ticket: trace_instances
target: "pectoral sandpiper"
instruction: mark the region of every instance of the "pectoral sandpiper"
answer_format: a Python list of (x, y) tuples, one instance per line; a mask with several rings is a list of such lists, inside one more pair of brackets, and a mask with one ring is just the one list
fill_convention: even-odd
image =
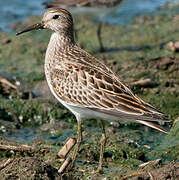
[(31, 26), (16, 34), (18, 35), (35, 29), (48, 29), (52, 31), (52, 33), (45, 57), (45, 72), (47, 81), (51, 91), (58, 100), (61, 103), (75, 115), (78, 123), (78, 134), (76, 147), (73, 154), (72, 161), (72, 165), (74, 164), (82, 139), (82, 128), (81, 124), (83, 120), (91, 118), (100, 119), (102, 127), (102, 134), (100, 155), (98, 168), (96, 172), (100, 172), (102, 169), (103, 156), (106, 139), (104, 125), (102, 120), (125, 122), (134, 122), (141, 123), (166, 133), (166, 130), (156, 123), (156, 121), (168, 122), (169, 121), (166, 115), (165, 115), (149, 104), (145, 102), (135, 95), (133, 93), (128, 87), (121, 82), (119, 78), (112, 70), (82, 49), (75, 43), (73, 32), (73, 20), (71, 15), (67, 10), (59, 8), (49, 8), (45, 13), (41, 22)]

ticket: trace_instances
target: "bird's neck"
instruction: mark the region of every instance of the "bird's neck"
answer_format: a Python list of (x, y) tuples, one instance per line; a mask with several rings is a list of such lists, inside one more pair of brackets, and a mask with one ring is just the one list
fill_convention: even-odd
[(69, 46), (71, 46), (75, 43), (74, 41), (74, 37), (72, 32), (54, 32), (51, 36), (49, 44), (50, 47), (52, 47), (57, 50), (63, 50), (61, 49), (65, 48)]
[(62, 33), (54, 32), (51, 36), (47, 49), (45, 59), (45, 64), (53, 63), (54, 59), (58, 60), (58, 59), (60, 60), (59, 56), (65, 52), (70, 48), (75, 45), (73, 34), (60, 32)]

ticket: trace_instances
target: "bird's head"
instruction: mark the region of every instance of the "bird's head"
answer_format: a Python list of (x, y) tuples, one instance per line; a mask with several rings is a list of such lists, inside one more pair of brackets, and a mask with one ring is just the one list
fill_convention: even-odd
[(48, 29), (52, 31), (53, 32), (59, 32), (59, 33), (71, 31), (72, 33), (73, 29), (73, 20), (71, 15), (67, 10), (60, 8), (49, 8), (44, 14), (41, 22), (28, 27), (21, 31), (16, 34), (17, 35), (19, 35), (26, 32), (33, 30), (44, 29)]

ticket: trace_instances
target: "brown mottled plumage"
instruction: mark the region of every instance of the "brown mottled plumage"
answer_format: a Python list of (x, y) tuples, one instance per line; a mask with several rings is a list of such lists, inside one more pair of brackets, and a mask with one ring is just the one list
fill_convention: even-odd
[[(154, 122), (159, 121), (168, 122), (168, 117), (149, 104), (145, 102), (135, 95), (133, 93), (127, 86), (122, 83), (117, 75), (105, 65), (100, 62), (78, 46), (75, 43), (73, 35), (73, 22), (71, 14), (66, 9), (50, 8), (45, 13), (41, 23), (31, 26), (18, 34), (29, 31), (33, 29), (49, 29), (53, 32), (46, 52), (45, 63), (45, 72), (48, 84), (54, 96), (75, 115), (78, 122), (78, 139), (76, 149), (73, 155), (73, 164), (78, 152), (82, 137), (81, 130), (81, 120), (88, 118), (93, 118), (117, 121), (136, 122), (144, 124), (164, 132), (168, 132), (163, 128)], [(97, 172), (101, 171), (102, 167), (102, 163), (105, 141), (106, 141), (104, 127), (102, 122), (102, 140), (99, 166)]]

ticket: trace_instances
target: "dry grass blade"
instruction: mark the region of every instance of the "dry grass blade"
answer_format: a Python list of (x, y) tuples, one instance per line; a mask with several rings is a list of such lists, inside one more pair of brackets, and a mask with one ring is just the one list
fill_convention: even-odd
[(161, 161), (161, 159), (157, 159), (155, 160), (149, 161), (145, 163), (140, 164), (139, 167), (140, 168), (144, 168), (145, 166), (153, 164), (154, 165), (159, 164)]
[(131, 87), (138, 86), (143, 87), (150, 86), (152, 84), (152, 80), (149, 78), (145, 78), (147, 79), (143, 79), (133, 82), (129, 84)]
[(0, 83), (1, 83), (5, 86), (7, 86), (13, 89), (17, 90), (17, 87), (10, 82), (6, 79), (2, 77), (0, 77)]
[(13, 160), (14, 159), (10, 158), (4, 162), (0, 165), (0, 170), (1, 170), (11, 163)]

